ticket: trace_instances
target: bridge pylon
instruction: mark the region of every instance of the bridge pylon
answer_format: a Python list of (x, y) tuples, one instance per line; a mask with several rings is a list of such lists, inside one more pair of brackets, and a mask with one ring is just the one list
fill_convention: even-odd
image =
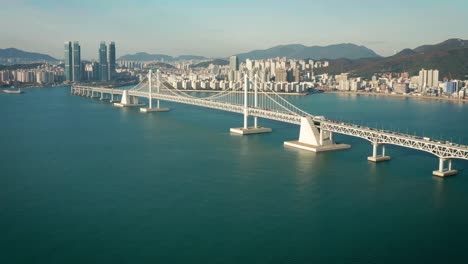
[[(148, 96), (148, 107), (146, 108), (144, 107), (140, 108), (140, 112), (144, 113), (155, 112), (166, 112), (170, 110), (169, 108), (161, 108), (160, 105), (160, 101), (161, 100), (157, 99), (157, 107), (153, 109), (152, 92), (152, 71), (150, 68), (148, 75), (148, 91), (149, 89)], [(157, 94), (159, 94), (160, 83), (159, 76), (159, 70), (157, 70), (156, 77), (156, 82)]]
[(351, 145), (345, 144), (336, 144), (333, 140), (333, 133), (322, 129), (317, 125), (313, 121), (312, 117), (308, 116), (301, 118), (299, 140), (295, 141), (288, 141), (284, 142), (285, 147), (286, 146), (300, 149), (315, 152), (321, 152), (343, 150), (351, 148)]
[[(230, 128), (230, 132), (235, 134), (244, 135), (254, 134), (267, 133), (271, 132), (273, 130), (270, 128), (262, 127), (258, 126), (258, 117), (254, 115), (254, 126), (249, 128), (248, 123), (249, 111), (248, 98), (248, 94), (249, 80), (247, 74), (244, 77), (244, 106), (243, 110), (244, 118), (244, 123), (243, 127), (239, 128)], [(254, 107), (257, 108), (258, 106), (258, 93), (257, 78), (255, 78), (254, 83)]]

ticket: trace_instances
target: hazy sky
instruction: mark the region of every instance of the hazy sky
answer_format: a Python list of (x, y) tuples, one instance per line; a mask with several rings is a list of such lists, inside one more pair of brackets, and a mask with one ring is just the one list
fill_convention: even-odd
[(97, 58), (98, 46), (101, 40), (116, 42), (118, 56), (141, 51), (174, 55), (188, 54), (215, 57), (224, 57), (232, 54), (267, 48), (281, 44), (325, 45), (343, 43), (353, 43), (367, 46), (382, 55), (389, 55), (404, 48), (414, 48), (419, 45), (437, 43), (450, 38), (459, 38), (468, 39), (468, 0), (462, 0), (282, 0), (238, 0), (234, 1), (220, 0), (199, 0), (195, 1), (181, 0), (135, 0), (129, 1), (111, 0), (0, 0), (0, 48), (14, 47), (25, 50), (49, 54), (59, 59), (63, 59), (63, 44), (65, 40), (80, 40), (83, 59)]

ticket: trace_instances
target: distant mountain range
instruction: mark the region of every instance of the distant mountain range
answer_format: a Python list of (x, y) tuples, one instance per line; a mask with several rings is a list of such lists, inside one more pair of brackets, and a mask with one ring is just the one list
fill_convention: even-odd
[(450, 39), (443, 42), (432, 45), (425, 45), (412, 49), (405, 49), (392, 56), (388, 57), (363, 58), (354, 60), (346, 59), (338, 59), (330, 61), (330, 66), (326, 68), (320, 68), (315, 71), (316, 74), (326, 73), (333, 74), (339, 74), (344, 72), (348, 72), (353, 76), (371, 77), (374, 73), (393, 72), (407, 72), (411, 75), (417, 75), (420, 69), (438, 69), (440, 78), (448, 77), (447, 78), (468, 79), (468, 41), (460, 39)]
[(188, 55), (181, 55), (177, 57), (173, 57), (168, 55), (160, 54), (151, 54), (144, 52), (138, 52), (140, 53), (125, 55), (120, 57), (118, 60), (125, 61), (137, 61), (141, 62), (148, 61), (162, 61), (169, 62), (181, 60), (203, 60), (207, 58), (202, 56)]
[[(353, 44), (339, 44), (322, 47), (316, 46), (309, 47), (297, 44), (277, 46), (266, 50), (257, 50), (246, 53), (238, 54), (239, 60), (252, 59), (262, 59), (280, 57), (286, 57), (292, 59), (330, 59), (330, 67), (315, 69), (316, 74), (326, 73), (333, 74), (348, 72), (353, 76), (371, 77), (374, 73), (385, 72), (408, 72), (412, 75), (417, 74), (421, 68), (430, 69), (439, 69), (441, 78), (445, 77), (461, 79), (468, 79), (468, 40), (456, 39), (450, 39), (437, 44), (420, 46), (414, 49), (405, 49), (392, 56), (382, 57), (366, 47)], [(58, 60), (48, 55), (24, 51), (13, 48), (0, 49), (0, 64), (6, 65), (38, 63), (58, 63)], [(118, 60), (139, 61), (157, 61), (172, 62), (178, 60), (209, 60), (204, 56), (183, 55), (176, 57), (160, 54), (150, 54), (142, 52), (131, 55), (122, 56)], [(228, 61), (224, 59), (217, 59), (192, 65), (192, 67), (206, 67), (210, 64), (221, 65), (227, 65)]]
[(445, 50), (445, 51), (458, 49), (467, 48), (468, 48), (468, 40), (456, 39), (449, 39), (445, 41), (437, 44), (431, 45), (425, 45), (415, 48), (414, 51), (418, 53), (423, 53), (437, 51)]
[(28, 52), (20, 50), (13, 48), (9, 48), (5, 49), (0, 49), (0, 64), (10, 65), (13, 64), (37, 63), (42, 63), (46, 62), (53, 63), (57, 63), (58, 60), (48, 55), (38, 53)]
[(345, 58), (349, 59), (370, 58), (381, 57), (373, 51), (363, 46), (348, 43), (346, 44), (341, 44), (325, 46), (310, 46), (310, 47), (299, 44), (282, 45), (263, 50), (256, 50), (246, 53), (239, 54), (237, 55), (240, 60), (251, 59), (265, 59), (279, 57), (286, 57), (290, 59), (330, 59)]
[[(322, 46), (313, 46), (309, 47), (299, 44), (291, 44), (289, 45), (282, 45), (263, 50), (256, 50), (246, 53), (237, 54), (239, 60), (243, 61), (248, 58), (253, 59), (265, 59), (279, 57), (286, 57), (290, 59), (331, 59), (344, 58), (353, 59), (375, 57), (381, 57), (373, 51), (363, 46), (359, 46), (354, 44), (340, 44), (321, 47)], [(193, 60), (206, 60), (207, 58), (202, 56), (182, 55), (177, 57), (161, 54), (149, 54), (145, 52), (141, 52), (131, 55), (124, 55), (117, 60), (130, 61), (162, 61)]]

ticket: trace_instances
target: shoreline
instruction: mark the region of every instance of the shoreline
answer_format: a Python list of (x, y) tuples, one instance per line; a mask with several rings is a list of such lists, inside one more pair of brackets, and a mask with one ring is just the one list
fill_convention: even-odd
[[(189, 93), (189, 92), (198, 93), (220, 93), (224, 91), (225, 90), (180, 90)], [(276, 94), (281, 95), (301, 96), (304, 96), (312, 94), (313, 93), (294, 93), (280, 92), (276, 92)], [(238, 91), (240, 92), (235, 92), (238, 93), (245, 93), (242, 91)], [(248, 93), (254, 93), (253, 91), (249, 91)], [(267, 92), (267, 94), (271, 94), (271, 92)]]
[[(4, 88), (0, 88), (0, 92), (4, 89), (9, 89), (13, 88), (15, 89), (19, 88), (24, 89), (45, 88), (50, 87), (55, 87), (68, 86), (72, 84), (57, 84), (55, 85), (45, 85), (27, 86), (15, 87), (11, 86)], [(195, 90), (189, 89), (191, 90), (180, 90), (189, 93), (220, 93), (224, 91), (225, 90)], [(292, 96), (305, 96), (310, 95), (316, 93), (297, 93), (277, 92), (275, 93), (279, 95)], [(117, 86), (111, 86), (107, 88), (113, 88), (118, 89), (119, 87), (123, 87), (127, 85), (121, 85)], [(238, 93), (245, 93), (242, 91), (238, 91), (240, 92), (235, 92)], [(254, 93), (253, 91), (249, 91), (248, 93)], [(267, 92), (267, 94), (272, 94), (272, 92)]]
[(356, 95), (377, 96), (397, 97), (398, 98), (411, 98), (429, 100), (435, 100), (453, 102), (457, 102), (468, 103), (468, 98), (460, 99), (451, 98), (434, 96), (417, 96), (413, 95), (393, 94), (380, 93), (366, 92), (358, 92), (338, 91), (325, 91), (322, 93), (331, 94), (341, 94)]

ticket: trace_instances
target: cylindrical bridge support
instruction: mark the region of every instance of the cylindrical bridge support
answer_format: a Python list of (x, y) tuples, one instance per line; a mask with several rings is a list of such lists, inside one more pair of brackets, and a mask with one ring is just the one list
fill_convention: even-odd
[(372, 157), (375, 158), (377, 158), (378, 145), (377, 143), (373, 143), (373, 153)]
[(445, 160), (443, 158), (439, 158), (439, 172), (443, 172), (444, 170), (444, 166)]
[[(442, 177), (452, 176), (457, 174), (458, 172), (457, 170), (453, 170), (452, 167), (452, 160), (441, 157), (439, 157), (439, 169), (435, 171), (433, 171), (433, 175), (435, 176)], [(445, 168), (445, 161), (448, 161), (448, 168)]]
[(392, 157), (384, 155), (386, 154), (385, 144), (381, 144), (382, 146), (382, 154), (380, 155), (378, 155), (378, 149), (379, 143), (377, 142), (373, 142), (372, 145), (373, 145), (373, 149), (372, 156), (367, 158), (369, 159), (368, 160), (372, 162), (376, 162), (387, 161), (391, 159), (391, 158)]

